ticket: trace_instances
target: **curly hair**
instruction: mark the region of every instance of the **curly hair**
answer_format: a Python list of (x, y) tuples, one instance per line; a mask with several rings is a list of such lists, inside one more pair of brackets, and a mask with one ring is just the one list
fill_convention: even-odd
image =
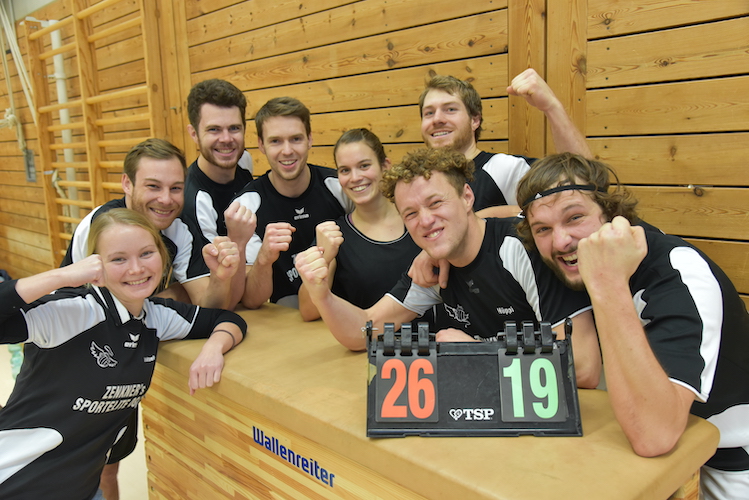
[(631, 192), (621, 185), (615, 171), (609, 166), (602, 162), (571, 153), (561, 153), (548, 156), (534, 163), (520, 181), (517, 188), (517, 198), (524, 216), (517, 224), (517, 231), (527, 249), (536, 249), (527, 216), (531, 211), (535, 195), (554, 187), (575, 184), (585, 184), (594, 186), (589, 195), (600, 205), (607, 220), (611, 220), (616, 216), (623, 216), (632, 223), (639, 222), (636, 207), (638, 201)]
[(242, 91), (232, 84), (224, 80), (216, 79), (210, 79), (195, 84), (190, 91), (187, 100), (188, 118), (193, 128), (197, 130), (200, 122), (202, 105), (208, 103), (219, 107), (226, 108), (237, 107), (239, 109), (243, 125), (244, 125), (247, 101)]
[(478, 128), (474, 132), (475, 141), (478, 141), (482, 130), (481, 124), (483, 123), (482, 104), (480, 96), (473, 86), (467, 81), (461, 80), (453, 76), (445, 75), (434, 75), (427, 83), (425, 88), (419, 98), (419, 108), (420, 116), (423, 116), (424, 101), (430, 90), (440, 90), (454, 96), (457, 96), (465, 106), (470, 117), (474, 117), (478, 116), (480, 120)]
[(382, 192), (393, 203), (395, 188), (398, 182), (410, 183), (419, 176), (429, 179), (433, 172), (441, 172), (446, 176), (451, 185), (455, 188), (459, 195), (462, 194), (465, 184), (473, 180), (474, 168), (473, 161), (468, 159), (460, 152), (447, 148), (432, 149), (428, 148), (421, 148), (407, 154), (400, 163), (385, 171), (380, 185)]

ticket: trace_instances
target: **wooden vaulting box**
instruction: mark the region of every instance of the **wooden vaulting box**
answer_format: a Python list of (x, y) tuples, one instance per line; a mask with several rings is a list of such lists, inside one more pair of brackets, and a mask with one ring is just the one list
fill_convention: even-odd
[[(0, 263), (14, 278), (30, 275), (58, 265), (74, 225), (91, 207), (118, 196), (122, 157), (130, 146), (151, 135), (165, 137), (186, 150), (190, 162), (197, 154), (186, 131), (185, 98), (192, 84), (207, 78), (225, 78), (240, 87), (249, 99), (247, 141), (258, 174), (268, 169), (264, 157), (258, 152), (252, 116), (268, 98), (283, 95), (297, 96), (311, 108), (314, 146), (309, 159), (314, 163), (332, 166), (332, 145), (343, 130), (364, 125), (380, 135), (393, 161), (421, 144), (417, 100), (426, 78), (433, 74), (451, 74), (471, 81), (483, 97), (484, 125), (481, 147), (490, 151), (541, 156), (554, 150), (542, 114), (518, 98), (507, 98), (506, 87), (514, 74), (534, 66), (545, 77), (589, 139), (594, 155), (610, 163), (641, 200), (641, 216), (667, 232), (681, 235), (707, 252), (729, 274), (745, 301), (749, 304), (749, 234), (747, 227), (749, 177), (744, 158), (749, 138), (749, 14), (747, 1), (693, 2), (682, 0), (584, 0), (564, 2), (537, 0), (415, 1), (361, 0), (311, 0), (307, 1), (237, 0), (56, 0), (32, 14), (35, 19), (60, 21), (60, 41), (53, 46), (51, 29), (34, 22), (15, 23), (19, 47), (35, 85), (40, 122), (36, 126), (11, 55), (0, 86), (0, 104), (9, 109), (13, 105), (38, 169), (36, 182), (26, 181), (23, 158), (13, 128), (0, 128)], [(52, 77), (63, 68), (68, 104), (63, 104)], [(60, 179), (52, 183), (53, 169)]]

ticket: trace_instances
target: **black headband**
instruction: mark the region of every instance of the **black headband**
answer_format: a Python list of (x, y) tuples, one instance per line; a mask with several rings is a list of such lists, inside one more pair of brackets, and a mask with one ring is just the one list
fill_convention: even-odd
[(591, 184), (585, 185), (569, 184), (559, 186), (540, 192), (539, 192), (525, 200), (521, 207), (526, 207), (531, 203), (536, 200), (559, 192), (571, 190), (590, 191), (596, 191), (606, 193), (608, 189)]

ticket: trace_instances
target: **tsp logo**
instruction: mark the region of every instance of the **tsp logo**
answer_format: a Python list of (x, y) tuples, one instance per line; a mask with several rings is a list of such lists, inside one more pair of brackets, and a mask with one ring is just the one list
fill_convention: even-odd
[(468, 421), (471, 420), (493, 420), (493, 416), (496, 411), (492, 408), (478, 408), (456, 409), (454, 408), (449, 410), (449, 413), (452, 418), (457, 421), (461, 419)]

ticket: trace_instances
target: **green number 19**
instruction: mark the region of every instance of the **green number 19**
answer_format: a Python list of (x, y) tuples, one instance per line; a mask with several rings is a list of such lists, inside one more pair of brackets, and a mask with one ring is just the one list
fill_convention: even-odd
[[(543, 358), (535, 358), (531, 364), (528, 373), (531, 391), (537, 399), (547, 399), (548, 404), (544, 406), (543, 402), (536, 401), (532, 403), (532, 408), (539, 418), (546, 419), (554, 417), (558, 410), (558, 402), (557, 380), (554, 366), (550, 360)], [(522, 378), (521, 360), (516, 357), (511, 364), (503, 368), (503, 376), (511, 379), (513, 412), (514, 418), (525, 418), (525, 409)], [(542, 371), (544, 375), (545, 383), (542, 383)]]

